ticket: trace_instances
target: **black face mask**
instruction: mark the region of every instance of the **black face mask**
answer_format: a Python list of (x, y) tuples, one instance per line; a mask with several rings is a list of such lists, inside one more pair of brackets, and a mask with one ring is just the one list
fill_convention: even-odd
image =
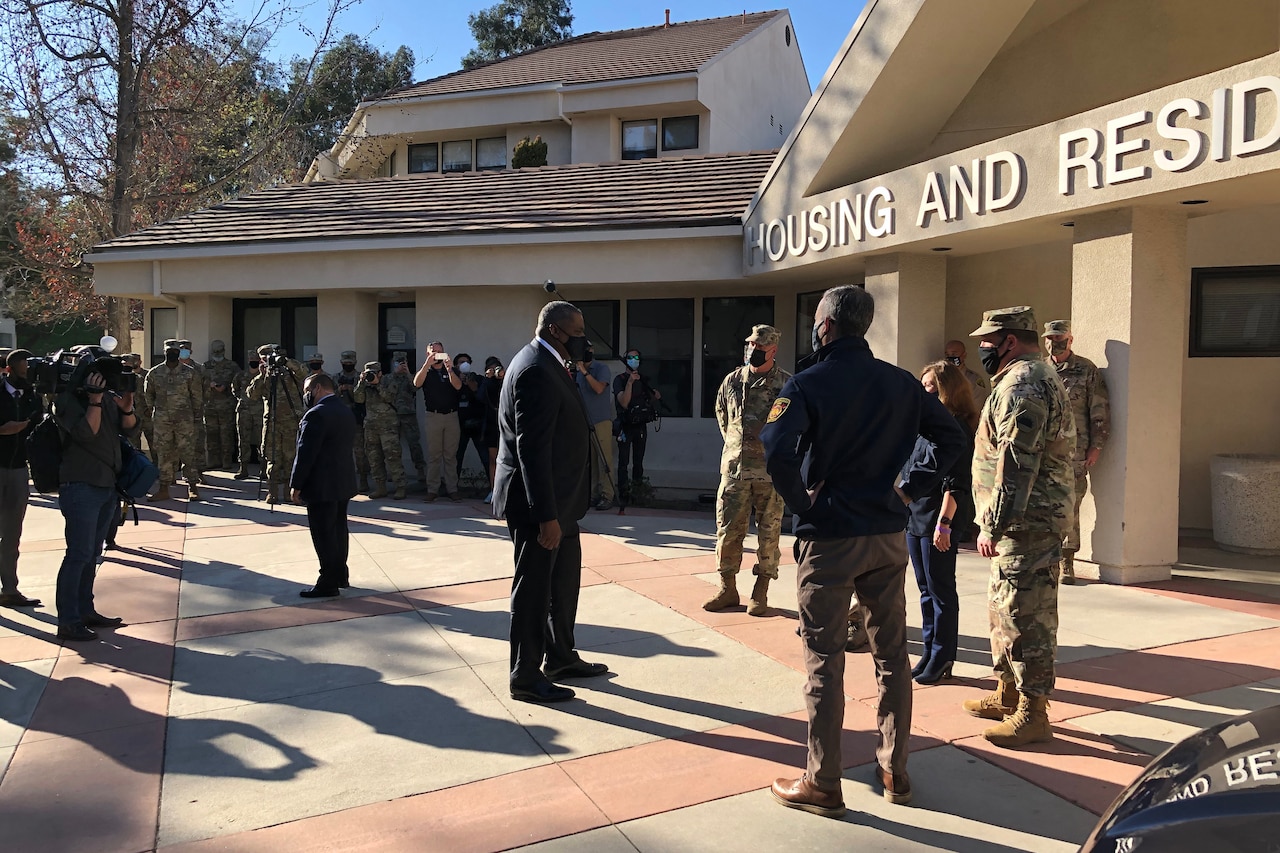
[(311, 409), (315, 404), (313, 392), (306, 392), (303, 396), (303, 405), (305, 409)]
[(963, 359), (958, 356), (947, 356), (945, 360), (958, 367), (963, 364)]
[(755, 369), (763, 366), (768, 362), (768, 355), (764, 350), (757, 348), (752, 348), (748, 358), (748, 364)]
[(584, 360), (587, 353), (590, 347), (590, 340), (584, 335), (577, 336), (569, 335), (564, 343), (570, 361), (576, 363)]
[(582, 360), (586, 364), (590, 364), (594, 359), (594, 354), (592, 350), (588, 350)]
[(171, 365), (175, 363), (179, 360), (179, 352), (176, 350), (165, 350), (165, 362)]
[(996, 347), (988, 348), (982, 348), (980, 351), (981, 361), (988, 375), (994, 376), (999, 371), (1001, 362), (1006, 354), (1001, 352), (998, 344)]

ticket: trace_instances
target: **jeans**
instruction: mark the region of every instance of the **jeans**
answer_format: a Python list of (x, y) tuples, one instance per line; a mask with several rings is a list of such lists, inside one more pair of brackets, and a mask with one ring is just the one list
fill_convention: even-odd
[(956, 563), (958, 546), (953, 543), (949, 551), (941, 552), (934, 547), (931, 539), (907, 534), (906, 539), (908, 550), (921, 594), (923, 657), (929, 661), (954, 662), (957, 654), (958, 640), (958, 619), (959, 603), (956, 584)]
[(96, 573), (96, 561), (101, 552), (112, 518), (118, 507), (118, 495), (114, 488), (94, 486), (86, 483), (62, 483), (59, 490), (59, 505), (65, 520), (66, 552), (57, 576), (56, 601), (58, 623), (60, 627), (71, 627), (82, 623), (85, 617), (94, 612), (94, 598), (93, 589)]

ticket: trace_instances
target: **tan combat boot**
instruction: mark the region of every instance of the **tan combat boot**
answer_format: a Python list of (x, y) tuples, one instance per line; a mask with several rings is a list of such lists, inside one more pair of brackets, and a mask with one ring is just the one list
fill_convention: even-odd
[(1016, 711), (1005, 719), (1002, 723), (983, 732), (983, 737), (995, 746), (1006, 748), (1014, 748), (1034, 743), (1051, 741), (1054, 736), (1047, 714), (1048, 698), (1044, 696), (1031, 696), (1021, 693)]
[(158, 502), (167, 501), (171, 499), (169, 491), (169, 486), (166, 484), (161, 486), (157, 492), (149, 497), (147, 501), (154, 502)]
[(385, 498), (388, 494), (386, 488), (385, 481), (375, 480), (374, 483), (374, 489), (370, 496), (371, 499)]
[(770, 580), (769, 576), (759, 575), (756, 579), (748, 604), (747, 613), (752, 616), (764, 616), (768, 613), (767, 594)]
[(266, 503), (270, 505), (274, 505), (279, 503), (278, 488), (274, 485), (269, 487), (266, 497)]
[(1013, 714), (1017, 709), (1019, 697), (1014, 680), (1010, 678), (1006, 680), (1002, 678), (997, 685), (996, 691), (977, 700), (964, 700), (963, 705), (964, 710), (972, 716), (994, 720), (1002, 720), (1007, 716)]
[(740, 603), (739, 595), (736, 584), (736, 572), (720, 572), (720, 585), (717, 594), (702, 605), (704, 610), (713, 612), (736, 606)]
[(1063, 585), (1074, 585), (1076, 581), (1074, 571), (1073, 560), (1074, 552), (1064, 551), (1059, 565), (1060, 571), (1059, 582)]
[(401, 485), (396, 488), (392, 499), (398, 500), (402, 500), (406, 498), (406, 485)]
[(189, 500), (199, 500), (201, 499), (196, 482), (193, 481), (188, 484), (189, 496)]
[(233, 477), (234, 479), (239, 480), (247, 479), (249, 475), (247, 463), (241, 462), (237, 472)]

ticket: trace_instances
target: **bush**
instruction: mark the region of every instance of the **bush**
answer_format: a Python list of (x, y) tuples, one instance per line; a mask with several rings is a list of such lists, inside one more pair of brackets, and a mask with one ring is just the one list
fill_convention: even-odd
[(527, 136), (516, 144), (513, 150), (512, 168), (541, 167), (547, 165), (547, 158), (548, 146), (539, 135), (530, 140)]

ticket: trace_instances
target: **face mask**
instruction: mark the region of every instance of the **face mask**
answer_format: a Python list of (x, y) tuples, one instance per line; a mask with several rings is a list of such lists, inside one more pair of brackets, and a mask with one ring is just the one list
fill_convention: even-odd
[(630, 356), (625, 359), (626, 364), (630, 369), (634, 370), (638, 369), (640, 362), (640, 358), (635, 356)]
[(224, 360), (224, 355), (212, 355), (211, 360), (216, 363)]
[(179, 352), (175, 350), (165, 350), (165, 358), (166, 362), (171, 364), (177, 362), (179, 358)]
[(754, 368), (762, 367), (768, 360), (768, 355), (764, 350), (757, 348), (749, 348), (745, 361), (749, 365)]
[(589, 349), (582, 360), (584, 363), (589, 364), (594, 360), (594, 352)]
[(352, 363), (343, 363), (342, 368), (343, 372), (348, 374), (353, 373), (355, 369), (355, 365)]
[(306, 392), (303, 396), (303, 402), (304, 408), (309, 409), (313, 407), (315, 403), (313, 392)]
[(963, 361), (962, 357), (957, 356), (949, 356), (944, 359), (948, 362), (958, 367), (963, 365)]
[(1067, 353), (1068, 349), (1068, 342), (1064, 340), (1059, 341), (1051, 340), (1046, 340), (1047, 347), (1048, 351), (1051, 356), (1061, 356)]
[(323, 367), (323, 362), (309, 362), (308, 365), (310, 369), (314, 372), (319, 372)]
[(183, 348), (179, 352), (179, 358), (185, 360), (191, 358), (191, 350)]
[(467, 374), (472, 372), (472, 367), (470, 362), (464, 361), (458, 364), (458, 372), (462, 374)]
[(820, 335), (823, 324), (815, 323), (811, 333), (811, 342), (813, 351), (816, 352), (820, 350), (822, 346)]
[(982, 348), (980, 352), (982, 364), (988, 375), (994, 376), (999, 371), (1001, 362), (1004, 356), (998, 346), (990, 348)]

